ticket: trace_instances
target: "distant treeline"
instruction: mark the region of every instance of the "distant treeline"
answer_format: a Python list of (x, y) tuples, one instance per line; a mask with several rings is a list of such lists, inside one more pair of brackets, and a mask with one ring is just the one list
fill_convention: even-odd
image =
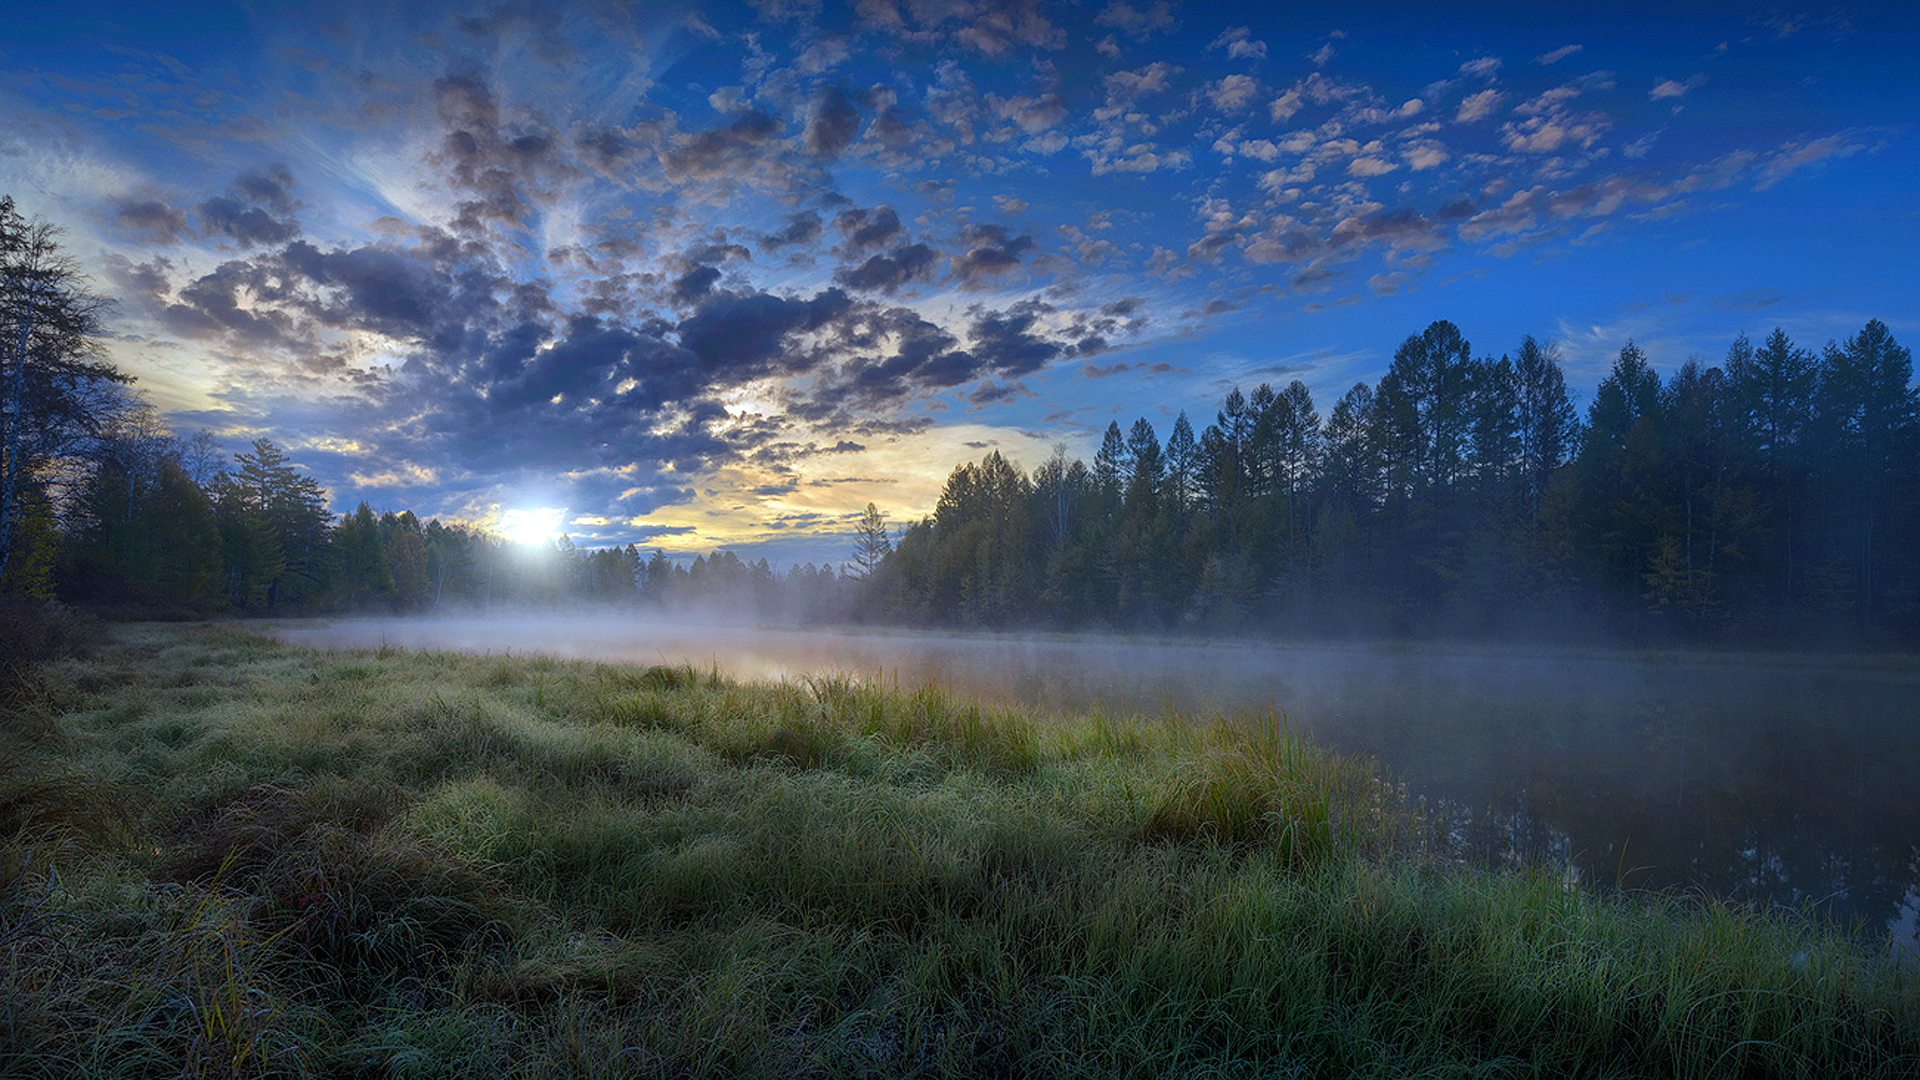
[(188, 615), (219, 611), (278, 615), (335, 612), (408, 612), (588, 602), (688, 606), (799, 621), (842, 618), (856, 591), (834, 567), (805, 564), (778, 575), (764, 559), (748, 563), (727, 550), (680, 565), (657, 551), (647, 558), (633, 546), (579, 551), (565, 535), (545, 546), (514, 544), (480, 528), (421, 521), (411, 511), (376, 513), (363, 501), (353, 513), (335, 518), (327, 508), (327, 494), (270, 440), (259, 440), (229, 465), (204, 434), (184, 441), (173, 436), (146, 409), (134, 407), (104, 429), (93, 446), (89, 470), (73, 483), (59, 514), (45, 498), (36, 502), (27, 558), (16, 561), (11, 591), (152, 615)]
[(1163, 442), (1149, 421), (1110, 425), (1091, 466), (1059, 451), (1028, 473), (996, 452), (951, 474), (934, 514), (893, 537), (871, 507), (847, 564), (775, 568), (722, 550), (684, 565), (632, 546), (580, 551), (564, 537), (544, 548), (513, 544), (483, 530), (368, 507), (335, 519), (324, 491), (268, 439), (227, 463), (205, 435), (180, 440), (126, 392), (64, 472), (24, 492), (1, 592), (163, 613), (415, 612), (457, 607), (591, 602), (726, 610), (796, 622), (858, 620), (930, 625), (1328, 634), (1543, 634), (1617, 639), (1912, 644), (1920, 629), (1920, 425), (1909, 354), (1879, 321), (1815, 354), (1775, 331), (1757, 347), (1741, 336), (1718, 367), (1690, 361), (1664, 382), (1629, 342), (1581, 415), (1572, 402), (1555, 351), (1527, 337), (1512, 357), (1475, 358), (1457, 328), (1443, 320), (1406, 339), (1378, 384), (1352, 386), (1323, 417), (1302, 382), (1228, 394), (1213, 422), (1197, 433), (1183, 412)]
[(1303, 383), (1230, 392), (1213, 422), (1197, 434), (1183, 412), (1163, 442), (1149, 421), (1110, 425), (1091, 467), (1058, 451), (1029, 474), (995, 452), (952, 473), (933, 516), (911, 525), (879, 568), (862, 610), (879, 617), (938, 624), (1416, 634), (1548, 634), (1616, 638), (1911, 643), (1920, 629), (1920, 436), (1910, 354), (1877, 319), (1845, 341), (1813, 354), (1776, 330), (1759, 346), (1740, 336), (1717, 367), (1690, 360), (1664, 382), (1629, 341), (1581, 417), (1570, 398), (1555, 350), (1526, 337), (1513, 356), (1476, 359), (1456, 326), (1441, 320), (1405, 340), (1377, 385), (1355, 384), (1322, 417)]

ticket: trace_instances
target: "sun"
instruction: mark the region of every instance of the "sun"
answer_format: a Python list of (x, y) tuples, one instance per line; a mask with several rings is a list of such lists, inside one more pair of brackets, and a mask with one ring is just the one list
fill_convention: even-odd
[(540, 508), (536, 509), (511, 509), (503, 513), (497, 527), (499, 532), (509, 541), (521, 544), (536, 545), (544, 544), (557, 533), (565, 514), (564, 508)]

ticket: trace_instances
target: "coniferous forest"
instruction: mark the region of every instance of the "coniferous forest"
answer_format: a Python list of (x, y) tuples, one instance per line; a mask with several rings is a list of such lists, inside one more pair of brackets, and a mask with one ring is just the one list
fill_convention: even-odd
[(1303, 383), (1233, 391), (1199, 432), (1183, 412), (1163, 438), (1147, 420), (1111, 424), (1091, 465), (1058, 453), (1029, 472), (995, 454), (953, 472), (933, 516), (906, 528), (868, 600), (892, 618), (969, 624), (1280, 630), (1287, 633), (1504, 634), (1769, 642), (1910, 641), (1920, 619), (1920, 447), (1910, 353), (1879, 320), (1815, 353), (1776, 330), (1759, 343), (1737, 336), (1719, 365), (1690, 360), (1664, 381), (1631, 341), (1580, 410), (1552, 348), (1527, 337), (1511, 355), (1477, 358), (1457, 327), (1440, 320), (1402, 342), (1377, 384), (1356, 384), (1322, 413)]
[(1717, 365), (1692, 358), (1665, 380), (1631, 340), (1583, 404), (1567, 385), (1555, 348), (1526, 337), (1510, 355), (1477, 357), (1459, 327), (1439, 320), (1400, 343), (1376, 384), (1356, 384), (1323, 410), (1302, 382), (1232, 391), (1199, 431), (1183, 411), (1163, 436), (1147, 419), (1109, 425), (1091, 464), (1056, 453), (1030, 468), (994, 452), (951, 473), (932, 516), (895, 529), (870, 505), (843, 564), (786, 569), (721, 550), (685, 565), (635, 548), (524, 547), (477, 529), (366, 505), (336, 518), (326, 492), (267, 437), (227, 460), (208, 434), (175, 435), (101, 353), (105, 309), (49, 226), (23, 217), (0, 202), (7, 349), (0, 356), (0, 594), (76, 602), (141, 614), (399, 612), (587, 601), (673, 607), (690, 604), (788, 621), (874, 621), (932, 626), (1233, 633), (1538, 636), (1642, 642), (1689, 641), (1823, 646), (1910, 645), (1920, 628), (1920, 413), (1909, 352), (1878, 319), (1816, 351), (1775, 330), (1759, 343), (1736, 336)]

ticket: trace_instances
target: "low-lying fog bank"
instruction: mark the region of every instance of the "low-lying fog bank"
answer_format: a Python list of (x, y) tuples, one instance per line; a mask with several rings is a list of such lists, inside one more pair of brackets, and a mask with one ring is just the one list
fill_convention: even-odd
[(342, 620), (281, 625), (274, 632), (291, 643), (330, 648), (391, 646), (524, 653), (639, 663), (689, 664), (740, 679), (778, 679), (836, 670), (909, 688), (932, 683), (957, 693), (1052, 711), (1147, 715), (1280, 711), (1296, 729), (1340, 750), (1369, 754), (1449, 820), (1462, 851), (1484, 861), (1535, 858), (1576, 865), (1588, 881), (1632, 887), (1699, 886), (1717, 894), (1771, 903), (1815, 903), (1841, 918), (1863, 918), (1912, 945), (1920, 912), (1920, 780), (1910, 766), (1920, 755), (1920, 664), (1813, 657), (1783, 658), (1485, 646), (1150, 642), (1080, 637), (906, 633), (887, 630), (772, 630), (587, 613), (553, 613), (471, 618)]

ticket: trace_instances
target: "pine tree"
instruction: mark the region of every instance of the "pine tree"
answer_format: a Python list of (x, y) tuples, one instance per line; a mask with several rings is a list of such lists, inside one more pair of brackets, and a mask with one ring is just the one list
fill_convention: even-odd
[(856, 528), (856, 535), (853, 557), (856, 577), (863, 581), (871, 581), (892, 550), (892, 546), (887, 524), (874, 503), (869, 502)]
[(101, 358), (102, 322), (109, 302), (90, 293), (76, 263), (60, 249), (58, 228), (19, 215), (11, 197), (0, 196), (0, 589), (46, 589), (43, 543), (33, 541), (36, 571), (14, 573), (9, 564), (16, 554), (29, 550), (28, 535), (42, 536), (41, 526), (26, 524), (30, 515), (37, 523), (52, 500), (48, 491), (56, 464), (88, 454), (94, 439), (127, 405), (118, 388), (131, 380)]

